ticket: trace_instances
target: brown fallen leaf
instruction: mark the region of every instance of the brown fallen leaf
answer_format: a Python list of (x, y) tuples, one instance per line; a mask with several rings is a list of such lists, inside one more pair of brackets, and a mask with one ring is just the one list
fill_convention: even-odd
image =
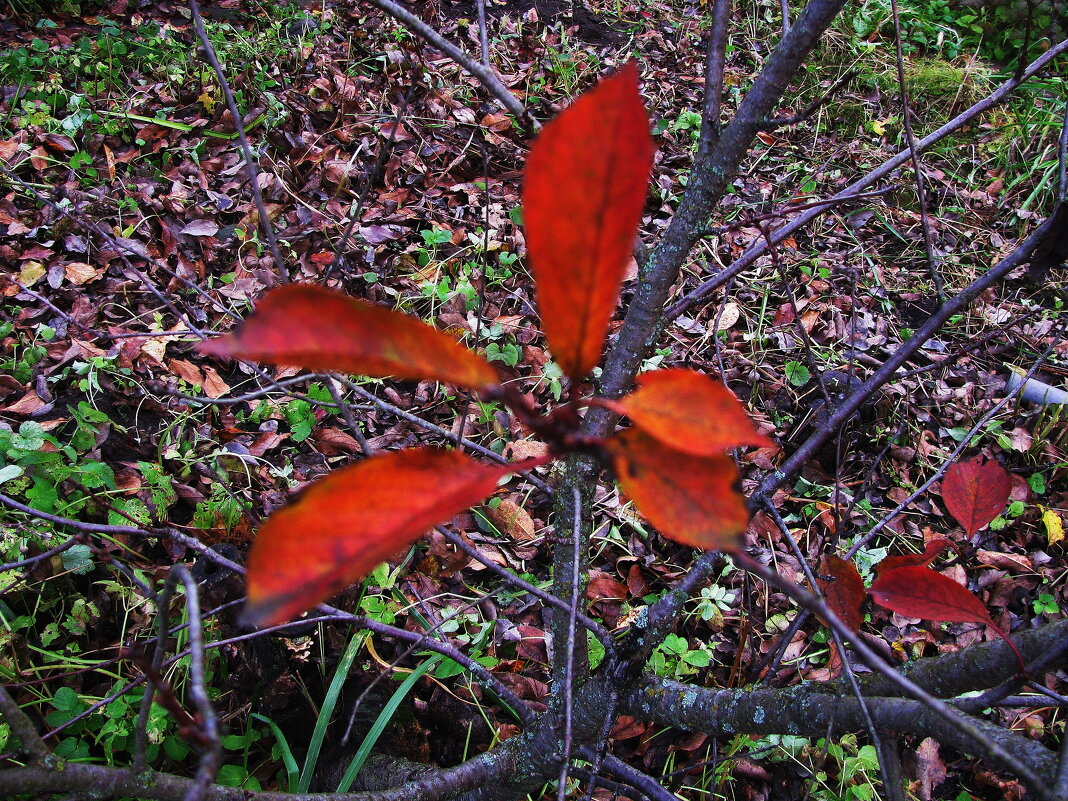
[(92, 265), (84, 262), (70, 262), (64, 265), (64, 275), (67, 281), (75, 285), (83, 285), (95, 280), (99, 277), (98, 272)]
[(535, 538), (535, 523), (527, 511), (513, 500), (502, 498), (496, 507), (485, 507), (485, 514), (501, 532), (518, 541), (528, 541)]

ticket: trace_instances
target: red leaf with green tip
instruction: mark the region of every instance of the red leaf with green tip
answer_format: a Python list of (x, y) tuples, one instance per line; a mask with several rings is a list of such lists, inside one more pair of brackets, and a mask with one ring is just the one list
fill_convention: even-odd
[(498, 386), (499, 378), (494, 368), (486, 361), (445, 334), (412, 317), (317, 286), (304, 284), (285, 286), (268, 292), (237, 332), (202, 344), (199, 350), (214, 355), (319, 370), (335, 371), (362, 375), (420, 380), (437, 380), (482, 391)]
[(670, 448), (636, 427), (616, 434), (604, 443), (611, 454), (620, 486), (646, 519), (666, 537), (695, 548), (733, 550), (740, 548), (749, 515), (738, 487), (739, 475), (733, 460), (724, 454), (708, 457), (699, 457)]
[(968, 461), (955, 463), (947, 471), (941, 486), (942, 497), (948, 510), (970, 536), (993, 520), (1006, 507), (1012, 487), (1011, 476), (995, 461), (986, 462), (979, 456)]
[(982, 602), (965, 587), (925, 566), (913, 565), (883, 570), (868, 591), (881, 606), (906, 616), (928, 620), (952, 622), (979, 622), (997, 628)]
[(273, 514), (259, 530), (248, 559), (248, 601), (244, 618), (249, 624), (264, 626), (285, 622), (369, 573), (376, 566), (424, 534), (429, 528), (450, 518), (493, 493), (500, 478), (521, 465), (490, 466), (479, 463), (458, 451), (418, 448), (376, 456), (336, 472), (308, 488), (296, 501)]
[(827, 554), (823, 558), (820, 570), (821, 577), (817, 579), (818, 587), (827, 605), (835, 615), (853, 631), (858, 631), (862, 620), (861, 610), (866, 593), (862, 578), (853, 563), (832, 554)]
[(580, 98), (543, 129), (527, 159), (522, 197), (524, 225), (542, 324), (554, 359), (574, 381), (582, 380), (598, 362), (609, 321), (616, 305), (624, 272), (632, 251), (646, 195), (654, 147), (638, 88), (638, 69), (632, 61)]
[(767, 446), (773, 444), (755, 429), (744, 408), (727, 387), (703, 374), (687, 369), (675, 368), (642, 373), (635, 391), (617, 401), (604, 404), (630, 417), (636, 426), (666, 445), (693, 455), (712, 456), (723, 454), (727, 449), (742, 445)]

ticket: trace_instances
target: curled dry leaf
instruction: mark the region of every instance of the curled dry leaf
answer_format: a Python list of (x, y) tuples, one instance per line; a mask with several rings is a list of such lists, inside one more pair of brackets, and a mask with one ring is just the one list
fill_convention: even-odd
[(500, 378), (489, 363), (448, 336), (412, 317), (313, 285), (289, 285), (268, 292), (236, 333), (206, 342), (199, 347), (202, 352), (223, 357), (247, 359), (281, 365), (382, 377), (390, 376), (416, 380), (437, 380), (481, 391), (497, 386)]
[(304, 492), (295, 502), (275, 513), (262, 525), (248, 558), (248, 601), (244, 618), (250, 625), (274, 625), (288, 620), (370, 572), (377, 565), (424, 534), (432, 526), (447, 520), (493, 493), (500, 478), (512, 471), (512, 466), (484, 465), (457, 451), (417, 448), (376, 456), (333, 473)]
[(629, 417), (638, 428), (670, 447), (696, 456), (714, 456), (723, 454), (727, 449), (743, 445), (766, 447), (774, 443), (757, 431), (740, 403), (726, 386), (694, 370), (675, 368), (644, 373), (639, 379), (638, 389), (617, 401), (605, 404)]
[(632, 61), (575, 102), (542, 130), (527, 159), (522, 198), (526, 240), (536, 285), (536, 297), (549, 346), (563, 371), (578, 382), (596, 365), (633, 245), (645, 200), (654, 147), (638, 87), (638, 69)]
[(740, 546), (749, 515), (738, 487), (739, 477), (735, 463), (725, 453), (709, 457), (694, 456), (671, 448), (636, 427), (615, 435), (604, 444), (612, 456), (620, 486), (641, 512), (664, 536), (686, 545), (709, 550), (737, 550)]
[(948, 510), (970, 536), (989, 523), (1006, 507), (1012, 487), (1012, 477), (995, 461), (986, 462), (980, 456), (970, 460), (953, 464), (947, 471), (941, 486), (943, 500)]

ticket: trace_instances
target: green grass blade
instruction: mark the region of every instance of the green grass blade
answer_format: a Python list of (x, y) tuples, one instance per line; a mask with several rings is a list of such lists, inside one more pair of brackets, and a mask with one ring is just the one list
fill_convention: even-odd
[(377, 717), (351, 761), (337, 788), (338, 793), (347, 793), (356, 776), (364, 764), (370, 752), (394, 715), (398, 707), (419, 679), (443, 658), (439, 655), (434, 655), (427, 659), (409, 674), (393, 694)]
[(287, 739), (284, 734), (273, 720), (263, 715), (256, 713), (251, 713), (251, 717), (267, 724), (270, 728), (281, 751), (281, 756), (287, 775), (287, 782), (288, 792), (292, 793), (296, 792), (299, 779), (299, 768), (293, 755)]
[(303, 769), (299, 779), (297, 793), (308, 793), (325, 735), (351, 666), (363, 642), (364, 632), (357, 632), (352, 637), (339, 663), (332, 679), (315, 725)]

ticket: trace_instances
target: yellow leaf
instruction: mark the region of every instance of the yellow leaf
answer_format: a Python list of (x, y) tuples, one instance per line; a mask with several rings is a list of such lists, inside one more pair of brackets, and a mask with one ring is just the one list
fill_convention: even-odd
[(1049, 509), (1044, 509), (1042, 516), (1043, 525), (1045, 525), (1048, 543), (1052, 545), (1063, 540), (1064, 536), (1063, 522), (1058, 514), (1054, 511)]

